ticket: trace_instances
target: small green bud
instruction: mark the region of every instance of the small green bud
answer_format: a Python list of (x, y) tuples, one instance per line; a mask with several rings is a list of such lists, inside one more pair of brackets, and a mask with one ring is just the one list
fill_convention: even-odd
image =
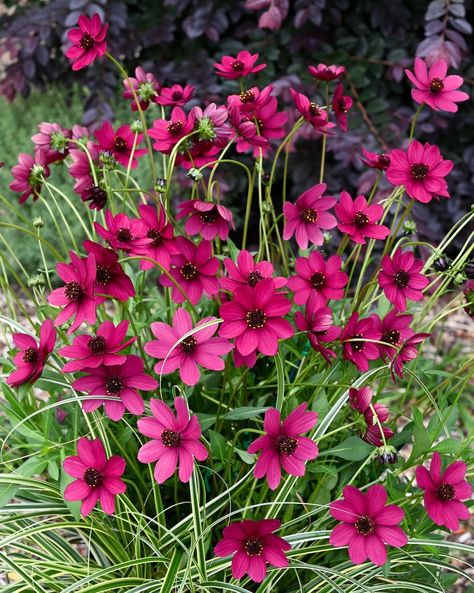
[(268, 214), (272, 212), (272, 205), (268, 202), (264, 202), (263, 205), (263, 211)]
[(31, 276), (27, 281), (27, 283), (29, 287), (35, 287), (44, 286), (45, 284), (45, 280), (43, 274), (36, 274), (38, 275)]
[(458, 285), (462, 285), (465, 281), (465, 278), (463, 274), (461, 273), (457, 273), (454, 278), (454, 283)]
[(139, 120), (135, 120), (131, 125), (130, 127), (131, 131), (138, 134), (143, 132), (143, 125), (141, 121)]
[(324, 232), (323, 235), (324, 243), (330, 243), (332, 240), (332, 234), (328, 232)]
[(413, 234), (416, 232), (417, 228), (416, 224), (414, 221), (408, 220), (409, 221), (405, 221), (403, 225), (403, 229), (405, 234)]
[(195, 168), (190, 168), (186, 175), (190, 178), (196, 183), (200, 181), (203, 177), (203, 175), (199, 170)]
[(40, 216), (38, 216), (33, 219), (32, 223), (35, 228), (41, 228), (45, 226), (46, 222), (44, 218)]
[(165, 178), (159, 177), (155, 180), (154, 189), (159, 193), (165, 193), (166, 191), (167, 183)]

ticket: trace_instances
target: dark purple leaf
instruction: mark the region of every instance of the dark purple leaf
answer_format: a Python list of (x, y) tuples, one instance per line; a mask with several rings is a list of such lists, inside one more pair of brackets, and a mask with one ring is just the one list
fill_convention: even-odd
[(453, 26), (455, 28), (462, 33), (467, 34), (471, 34), (472, 32), (472, 26), (468, 21), (464, 19), (460, 19), (456, 18), (457, 19), (449, 19), (450, 22)]
[(466, 14), (466, 12), (465, 7), (463, 3), (454, 4), (450, 3), (449, 6), (449, 12), (455, 16), (457, 17), (464, 18)]
[(429, 37), (438, 33), (442, 31), (444, 27), (444, 25), (443, 21), (439, 20), (434, 20), (427, 22), (425, 28), (425, 33), (427, 37)]
[(272, 6), (270, 9), (262, 14), (259, 19), (258, 26), (261, 28), (267, 28), (271, 30), (277, 30), (281, 27), (282, 19), (282, 15), (280, 11), (276, 6)]
[(23, 70), (27, 78), (32, 78), (35, 76), (36, 70), (36, 66), (34, 60), (30, 58), (29, 58), (23, 61)]
[(85, 6), (88, 4), (89, 0), (71, 0), (69, 4), (69, 8), (72, 10), (80, 10)]
[(425, 16), (425, 20), (430, 20), (435, 19), (444, 15), (446, 11), (446, 6), (444, 0), (435, 0), (429, 4)]
[(463, 51), (467, 51), (468, 47), (466, 41), (463, 36), (459, 33), (450, 29), (447, 29), (446, 33), (446, 37), (450, 40), (456, 45)]
[(260, 10), (267, 7), (271, 4), (271, 0), (246, 0), (245, 3), (245, 8), (252, 10)]
[(64, 23), (65, 27), (70, 28), (68, 27), (73, 27), (77, 26), (78, 20), (81, 13), (80, 11), (75, 11), (70, 13), (69, 14)]

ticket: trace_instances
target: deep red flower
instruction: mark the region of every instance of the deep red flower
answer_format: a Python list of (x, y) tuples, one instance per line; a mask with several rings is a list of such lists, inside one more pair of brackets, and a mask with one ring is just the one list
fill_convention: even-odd
[(343, 66), (332, 65), (328, 66), (321, 63), (316, 66), (309, 65), (308, 70), (313, 77), (319, 80), (330, 81), (338, 79), (342, 77), (345, 72), (345, 67)]
[(382, 258), (381, 267), (379, 274), (379, 285), (383, 290), (386, 297), (394, 306), (398, 311), (405, 311), (407, 307), (407, 300), (418, 301), (423, 300), (423, 290), (429, 285), (429, 279), (420, 272), (424, 266), (424, 261), (415, 258), (413, 253), (409, 251), (404, 252), (399, 247), (391, 258), (388, 254)]
[(101, 224), (94, 222), (95, 230), (103, 239), (107, 241), (112, 248), (116, 250), (120, 249), (126, 252), (137, 251), (137, 249), (153, 242), (147, 235), (147, 227), (141, 219), (131, 219), (123, 213), (118, 213), (115, 217), (109, 209), (105, 213), (105, 221), (106, 225), (105, 229)]
[(332, 342), (339, 337), (341, 330), (338, 326), (333, 325), (332, 311), (330, 307), (323, 307), (317, 308), (312, 304), (307, 304), (304, 315), (298, 311), (295, 315), (295, 323), (299, 331), (303, 331), (307, 332), (308, 339), (312, 348), (321, 354), (327, 362), (331, 362), (331, 358), (337, 356), (335, 352), (323, 345), (326, 343)]
[(185, 229), (186, 233), (192, 236), (199, 234), (205, 239), (211, 241), (218, 236), (222, 240), (227, 240), (230, 228), (235, 229), (232, 212), (227, 208), (214, 202), (198, 200), (188, 200), (179, 205), (180, 211), (176, 216), (177, 220), (190, 215), (185, 224)]
[(391, 362), (390, 367), (392, 378), (395, 382), (395, 374), (402, 378), (403, 378), (403, 368), (406, 363), (414, 359), (418, 356), (418, 345), (431, 335), (428, 333), (416, 333), (404, 341), (399, 347), (395, 353)]
[(139, 160), (136, 160), (148, 152), (146, 148), (139, 149), (138, 146), (143, 140), (143, 134), (135, 134), (128, 125), (122, 125), (115, 132), (110, 122), (105, 121), (100, 129), (94, 133), (98, 142), (97, 149), (104, 151), (108, 151), (113, 154), (117, 162), (126, 167), (136, 168)]
[(384, 240), (390, 233), (390, 229), (383, 225), (377, 224), (383, 215), (383, 207), (378, 204), (373, 204), (369, 206), (364, 196), (360, 195), (353, 201), (351, 197), (345, 190), (340, 193), (340, 199), (334, 208), (339, 221), (337, 226), (340, 231), (348, 235), (352, 241), (362, 244), (366, 243), (366, 238)]
[(259, 53), (251, 54), (246, 50), (244, 50), (239, 52), (235, 58), (231, 56), (223, 56), (220, 62), (213, 63), (216, 70), (216, 74), (228, 79), (237, 79), (262, 70), (266, 68), (266, 64), (255, 65), (255, 64), (259, 57)]
[(156, 150), (165, 154), (170, 154), (175, 145), (182, 139), (193, 131), (194, 125), (194, 113), (192, 110), (187, 116), (181, 107), (176, 107), (171, 111), (170, 121), (163, 119), (158, 119), (154, 121), (152, 127), (147, 133), (155, 140), (153, 146)]
[(236, 264), (229, 258), (224, 259), (224, 266), (228, 274), (228, 276), (221, 279), (221, 286), (225, 289), (234, 292), (237, 288), (248, 285), (254, 288), (258, 283), (267, 278), (272, 278), (275, 288), (280, 288), (286, 285), (287, 279), (283, 277), (273, 277), (274, 269), (272, 264), (268, 261), (254, 262), (254, 258), (247, 250), (243, 250), (238, 253)]
[(362, 147), (362, 152), (365, 157), (360, 159), (366, 166), (377, 169), (381, 171), (387, 170), (390, 164), (390, 156), (384, 153), (380, 153), (382, 154), (371, 152)]
[(126, 301), (130, 298), (135, 296), (135, 289), (130, 279), (125, 273), (121, 265), (118, 261), (119, 257), (113, 250), (104, 247), (97, 243), (86, 240), (83, 245), (88, 253), (92, 253), (95, 257), (96, 268), (95, 287), (95, 294), (107, 294), (120, 301)]
[(229, 107), (229, 122), (237, 136), (236, 145), (237, 152), (245, 152), (251, 146), (258, 148), (265, 149), (268, 145), (267, 139), (258, 134), (258, 132), (256, 124), (240, 112), (239, 108), (234, 105)]
[[(287, 121), (288, 117), (286, 113), (277, 111), (278, 107), (277, 98), (271, 97), (263, 106), (258, 109), (252, 118), (256, 125), (257, 134), (267, 140), (284, 137), (285, 133), (284, 125)], [(255, 157), (260, 155), (260, 147), (254, 145), (253, 141), (246, 142), (244, 138), (239, 138), (236, 145), (236, 149), (239, 153), (249, 151), (253, 146), (253, 153)], [(263, 154), (269, 149), (270, 145), (268, 141), (263, 148)]]
[[(359, 320), (359, 316), (358, 312), (354, 312), (349, 319), (346, 326), (343, 329), (340, 336), (340, 340), (343, 344), (343, 358), (350, 361), (362, 372), (366, 372), (369, 367), (369, 360), (374, 360), (379, 358), (379, 353), (378, 344), (374, 342), (380, 340), (381, 336), (380, 332), (376, 329), (373, 316), (371, 317)], [(370, 342), (364, 341), (367, 339), (372, 341)]]
[[(157, 262), (165, 269), (169, 269), (172, 255), (179, 253), (174, 236), (174, 232), (172, 224), (168, 222), (164, 208), (160, 204), (158, 208), (148, 205), (143, 204), (139, 206), (140, 217), (145, 229), (145, 236), (151, 241), (140, 246), (132, 247), (131, 254), (145, 256)], [(156, 264), (145, 259), (140, 262), (140, 269), (147, 270), (154, 268)]]
[(62, 160), (67, 156), (70, 145), (69, 139), (71, 138), (72, 134), (71, 130), (66, 129), (56, 123), (41, 122), (38, 126), (39, 132), (31, 137), (35, 145), (35, 150), (40, 150), (44, 153), (48, 164)]
[(70, 148), (69, 155), (72, 159), (73, 163), (68, 166), (68, 172), (75, 180), (74, 191), (82, 196), (83, 192), (96, 185), (91, 169), (91, 160), (92, 162), (92, 166), (99, 165), (99, 152), (98, 147), (91, 142), (87, 142), (87, 148), (89, 155), (83, 150), (76, 148)]
[(160, 90), (160, 86), (153, 74), (147, 73), (139, 66), (135, 70), (135, 78), (131, 77), (123, 80), (123, 84), (124, 88), (123, 97), (131, 101), (131, 107), (132, 111), (137, 111), (138, 107), (132, 91), (130, 87), (132, 87), (138, 100), (139, 105), (142, 111), (144, 111), (149, 108), (150, 103), (155, 101)]
[(336, 88), (333, 96), (332, 103), (332, 108), (336, 117), (336, 121), (339, 126), (343, 131), (347, 132), (347, 112), (351, 109), (353, 102), (352, 97), (344, 95), (344, 91), (342, 83), (339, 83)]
[(260, 90), (256, 87), (251, 87), (249, 90), (243, 91), (238, 95), (229, 95), (227, 98), (227, 102), (229, 106), (236, 106), (242, 114), (246, 115), (249, 117), (255, 116), (259, 109), (268, 103), (273, 89), (273, 85), (269, 85)]
[(395, 309), (393, 309), (382, 319), (375, 314), (374, 321), (376, 330), (380, 331), (381, 336), (380, 340), (386, 344), (379, 344), (379, 350), (382, 358), (387, 358), (392, 359), (395, 355), (399, 346), (407, 339), (414, 335), (414, 331), (410, 328), (410, 324), (413, 320), (413, 316), (408, 314), (401, 314)]
[(18, 164), (12, 167), (11, 172), (14, 179), (9, 186), (12, 191), (21, 192), (19, 203), (23, 204), (31, 194), (33, 196), (33, 200), (37, 200), (41, 190), (43, 179), (49, 177), (50, 173), (46, 156), (42, 150), (37, 150), (34, 156), (24, 153), (20, 153), (18, 160)]
[(72, 60), (72, 69), (75, 71), (82, 69), (92, 63), (96, 58), (104, 55), (107, 50), (107, 44), (105, 40), (108, 27), (108, 23), (102, 23), (100, 15), (96, 13), (90, 18), (84, 14), (79, 17), (77, 29), (73, 29), (68, 32), (68, 38), (72, 45), (66, 52), (66, 56)]
[(322, 109), (315, 103), (310, 101), (310, 99), (304, 94), (296, 92), (294, 89), (290, 88), (291, 93), (296, 107), (299, 112), (304, 118), (305, 120), (309, 122), (314, 129), (322, 132), (326, 132), (331, 128), (335, 127), (334, 123), (328, 121), (328, 114), (327, 110)]
[(387, 421), (389, 416), (389, 410), (384, 404), (376, 403), (367, 408), (364, 413), (364, 417), (366, 424), (366, 429), (361, 437), (364, 441), (377, 447), (381, 447), (386, 442), (394, 435), (393, 431), (388, 427), (382, 424)]
[(162, 87), (158, 95), (155, 100), (159, 105), (176, 107), (177, 106), (182, 107), (191, 100), (194, 92), (194, 86), (188, 84), (184, 87), (178, 84), (175, 84), (170, 87)]
[(359, 389), (351, 387), (349, 390), (349, 403), (352, 408), (357, 411), (363, 414), (369, 407), (372, 401), (373, 395), (371, 388), (366, 386)]

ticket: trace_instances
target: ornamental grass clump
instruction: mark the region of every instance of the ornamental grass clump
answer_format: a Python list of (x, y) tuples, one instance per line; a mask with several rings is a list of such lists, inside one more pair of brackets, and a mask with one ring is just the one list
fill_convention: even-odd
[[(443, 356), (439, 340), (455, 311), (471, 324), (473, 234), (471, 209), (434, 245), (419, 241), (410, 214), (415, 200), (422, 203), (429, 218), (431, 200), (449, 200), (449, 174), (455, 164), (416, 134), (419, 110), (412, 121), (411, 136), (381, 155), (360, 147), (360, 161), (378, 172), (368, 196), (353, 187), (328, 188), (324, 181), (326, 146), (350, 128), (353, 99), (346, 94), (344, 66), (309, 65), (311, 97), (292, 89), (293, 113), (282, 111), (273, 85), (258, 88), (258, 72), (266, 68), (259, 55), (245, 50), (214, 62), (215, 74), (226, 79), (231, 93), (217, 104), (186, 83), (162, 86), (159, 74), (137, 68), (133, 79), (107, 50), (107, 25), (97, 15), (80, 17), (66, 53), (74, 70), (93, 68), (95, 60), (111, 60), (122, 76), (130, 122), (105, 122), (96, 130), (62, 128), (60, 123), (40, 122), (31, 155), (20, 154), (5, 203), (23, 222), (14, 226), (18, 242), (24, 234), (35, 237), (42, 260), (41, 283), (24, 276), (13, 245), (5, 240), (2, 262), (7, 350), (3, 360), (0, 497), (0, 560), (7, 574), (4, 591), (73, 592), (306, 592), (446, 591), (459, 578), (472, 581), (459, 558), (474, 552), (462, 534), (468, 531), (473, 461), (469, 393), (473, 371), (473, 356), (464, 350)], [(418, 58), (415, 64), (413, 99), (428, 109), (453, 112), (464, 99), (460, 76), (448, 76), (442, 59), (429, 68)], [(288, 188), (289, 152), (298, 152), (298, 132), (305, 126), (316, 132), (313, 184), (297, 197)], [(44, 223), (55, 227), (57, 242), (50, 242), (14, 202), (15, 191), (20, 205), (31, 196), (44, 207)], [(226, 202), (225, 173), (232, 166), (241, 172), (246, 185), (240, 210)], [(66, 167), (71, 177), (70, 192), (59, 190), (53, 181), (57, 166)], [(452, 260), (443, 256), (455, 238), (465, 237), (464, 246)], [(84, 236), (78, 243), (63, 213), (67, 208)], [(391, 191), (378, 191), (382, 176), (392, 185)]]

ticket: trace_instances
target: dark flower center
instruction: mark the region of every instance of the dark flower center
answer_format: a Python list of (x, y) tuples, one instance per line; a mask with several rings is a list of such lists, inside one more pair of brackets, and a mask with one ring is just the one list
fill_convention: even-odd
[(261, 556), (264, 547), (262, 539), (255, 537), (248, 537), (244, 542), (244, 548), (248, 556), (254, 557), (257, 556)]
[(391, 330), (385, 333), (384, 333), (382, 337), (382, 341), (391, 344), (395, 346), (396, 345), (400, 342), (400, 332), (397, 330)]
[(66, 298), (70, 301), (74, 302), (79, 300), (83, 293), (82, 288), (78, 282), (73, 281), (66, 283), (64, 293)]
[(355, 527), (358, 533), (365, 536), (373, 534), (375, 531), (375, 522), (371, 516), (365, 515), (360, 518), (355, 524)]
[(98, 209), (102, 209), (105, 205), (107, 201), (107, 195), (105, 191), (99, 186), (92, 185), (85, 189), (81, 197), (85, 201), (89, 201)]
[(395, 285), (401, 288), (406, 288), (408, 285), (410, 276), (409, 275), (407, 271), (403, 270), (399, 270), (395, 275), (394, 279)]
[(96, 284), (104, 286), (110, 282), (112, 278), (111, 268), (109, 266), (97, 265), (96, 268)]
[(240, 93), (240, 99), (242, 103), (246, 103), (254, 101), (255, 97), (254, 91), (248, 90)]
[(176, 101), (181, 100), (183, 97), (183, 93), (180, 91), (174, 91), (172, 94), (172, 99)]
[(246, 313), (246, 321), (249, 328), (253, 329), (264, 328), (266, 321), (266, 315), (263, 310), (259, 309), (255, 309)]
[(184, 352), (188, 353), (192, 352), (195, 347), (197, 343), (197, 340), (192, 336), (190, 336), (186, 338), (181, 342), (182, 350), (183, 348)]
[(435, 94), (443, 90), (444, 86), (444, 84), (443, 80), (437, 77), (434, 77), (430, 82), (429, 88), (430, 92), (430, 93)]
[(319, 116), (321, 115), (321, 111), (316, 103), (312, 102), (311, 102), (309, 106), (309, 113), (313, 116)]
[(33, 347), (29, 347), (24, 351), (23, 356), (22, 358), (24, 362), (28, 363), (32, 363), (36, 362), (38, 357), (38, 353), (37, 349)]
[(234, 60), (233, 64), (232, 62), (232, 67), (234, 71), (241, 71), (244, 69), (244, 65), (242, 61), (238, 60)]
[(167, 429), (162, 432), (161, 437), (162, 442), (165, 447), (174, 448), (179, 447), (182, 439), (181, 434), (172, 430)]
[(421, 163), (419, 163), (411, 165), (410, 171), (412, 176), (414, 180), (424, 180), (427, 176), (429, 171), (429, 167), (425, 164)]
[(313, 287), (316, 288), (321, 288), (325, 286), (326, 282), (326, 277), (323, 273), (319, 272), (315, 272), (310, 278), (310, 282)]
[(122, 242), (130, 242), (132, 238), (131, 234), (130, 229), (126, 228), (119, 228), (116, 234), (117, 239)]
[(105, 340), (103, 336), (94, 336), (89, 338), (88, 343), (88, 347), (94, 354), (98, 354), (104, 352), (106, 344)]
[(163, 243), (163, 239), (161, 234), (158, 230), (154, 229), (149, 229), (147, 233), (147, 238), (153, 239), (151, 245), (157, 247), (155, 246), (159, 246)]
[(94, 41), (93, 37), (89, 34), (88, 33), (84, 33), (81, 39), (80, 43), (80, 47), (87, 50), (91, 49), (94, 45)]
[[(355, 341), (357, 342), (352, 342), (351, 345), (352, 349), (356, 352), (358, 352), (362, 351), (363, 348), (365, 343), (364, 341)], [(362, 334), (355, 334), (353, 337), (353, 339), (358, 339), (362, 338)]]
[(292, 455), (297, 448), (298, 443), (295, 438), (286, 436), (287, 437), (278, 437), (275, 447), (277, 451), (281, 454)]
[(256, 270), (256, 271), (249, 273), (247, 282), (249, 286), (254, 287), (262, 280), (263, 280), (263, 276), (261, 275), (259, 271)]
[(337, 111), (338, 111), (342, 113), (347, 113), (348, 110), (346, 106), (346, 100), (343, 98), (337, 101)]
[(216, 207), (211, 210), (202, 212), (199, 213), (199, 217), (202, 223), (207, 224), (212, 224), (216, 222), (218, 218), (218, 213)]
[(445, 501), (449, 501), (454, 499), (455, 497), (455, 490), (454, 486), (448, 483), (443, 483), (438, 487), (437, 491), (437, 495), (440, 500)]
[(190, 262), (186, 262), (180, 269), (180, 272), (183, 277), (187, 280), (192, 281), (190, 280), (194, 280), (198, 277), (199, 273), (198, 270), (196, 266)]
[(101, 485), (103, 481), (103, 476), (101, 472), (94, 468), (89, 467), (85, 471), (83, 475), (83, 481), (89, 486), (93, 488)]
[(383, 154), (382, 154), (378, 156), (378, 164), (379, 168), (383, 169), (387, 169), (391, 162), (389, 157)]
[(124, 385), (120, 378), (116, 376), (112, 376), (112, 377), (107, 378), (105, 382), (106, 393), (109, 395), (115, 395), (119, 393), (123, 389)]
[(358, 211), (355, 216), (354, 222), (355, 222), (356, 227), (362, 227), (366, 226), (369, 222), (369, 218), (364, 212), (360, 211)]
[(310, 223), (314, 223), (317, 221), (318, 217), (318, 211), (314, 209), (310, 208), (307, 209), (303, 211), (302, 217), (304, 221)]
[(115, 136), (114, 139), (114, 146), (115, 150), (119, 152), (123, 152), (127, 150), (127, 145), (126, 141), (123, 137), (119, 136)]
[(168, 132), (172, 135), (179, 135), (181, 132), (183, 128), (183, 124), (180, 120), (172, 122), (168, 125)]

